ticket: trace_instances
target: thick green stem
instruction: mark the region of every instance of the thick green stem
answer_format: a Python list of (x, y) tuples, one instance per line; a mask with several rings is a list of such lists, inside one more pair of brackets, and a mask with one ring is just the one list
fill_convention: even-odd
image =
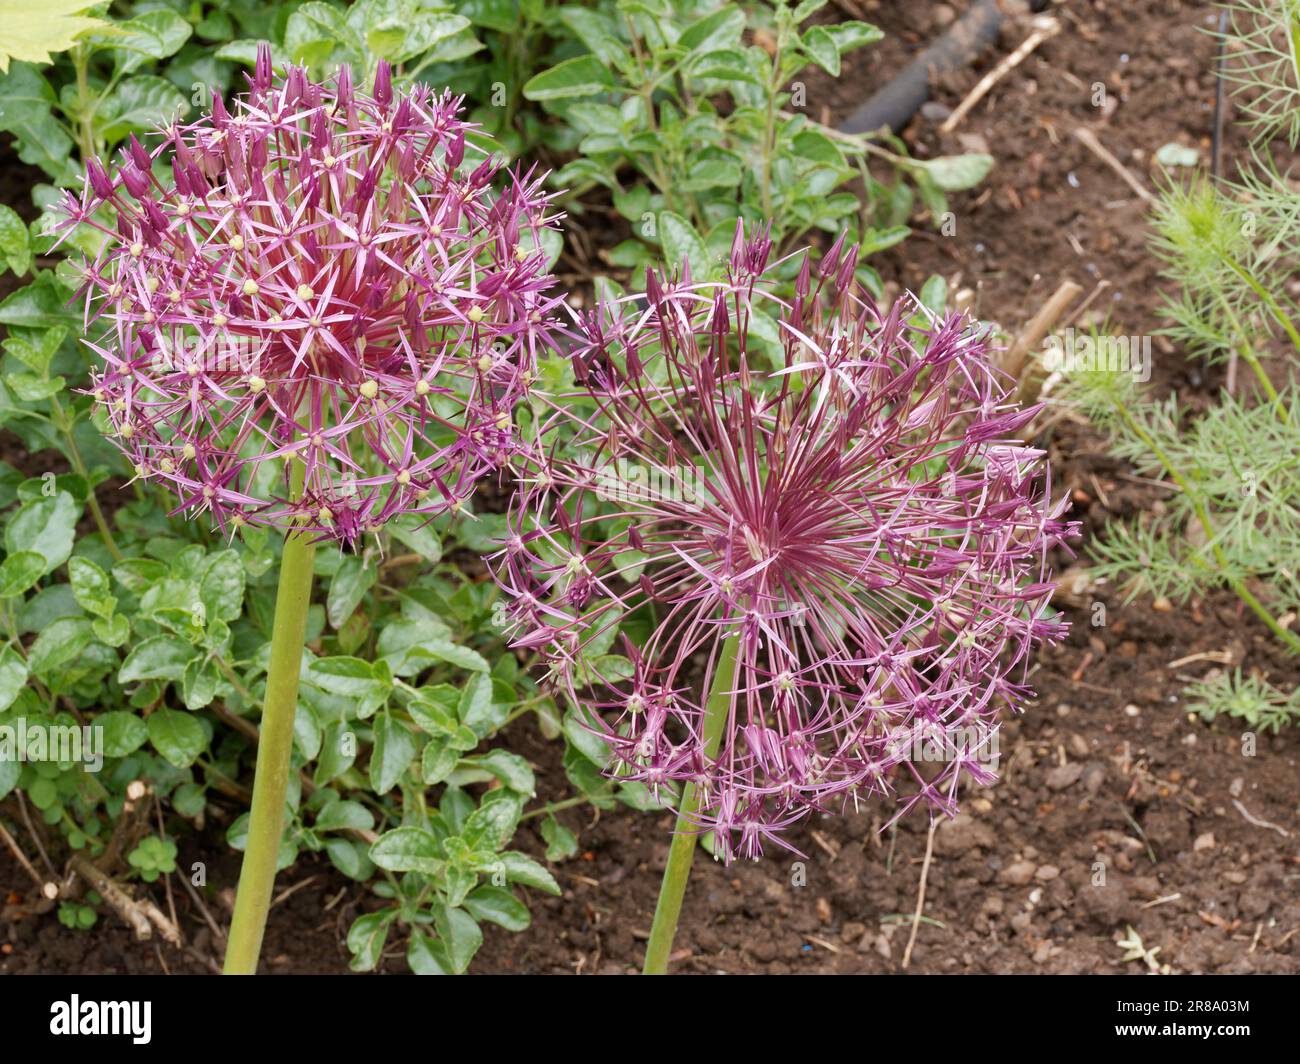
[(255, 974), (271, 900), (283, 827), (300, 672), (312, 583), (315, 546), (306, 532), (290, 532), (285, 541), (280, 570), (266, 692), (264, 699), (249, 827), (224, 967), (224, 974)]
[[(695, 783), (687, 783), (683, 790), (676, 824), (647, 947), (643, 975), (665, 975), (698, 837), (698, 827), (693, 818), (700, 805), (699, 791)], [(706, 703), (702, 731), (705, 759), (714, 759), (730, 713), (733, 697), (738, 636), (732, 635), (726, 640), (719, 656), (710, 693)]]

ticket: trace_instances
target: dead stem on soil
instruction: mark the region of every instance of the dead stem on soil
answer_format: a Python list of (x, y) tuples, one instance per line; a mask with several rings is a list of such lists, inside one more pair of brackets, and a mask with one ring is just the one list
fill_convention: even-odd
[(1050, 16), (1041, 16), (1034, 20), (1034, 29), (1020, 46), (1004, 58), (980, 80), (940, 126), (938, 131), (943, 134), (951, 133), (962, 120), (988, 93), (1000, 81), (1019, 65), (1043, 43), (1058, 34), (1061, 28), (1059, 21)]
[(919, 881), (916, 907), (913, 915), (911, 931), (903, 956), (901, 966), (905, 971), (909, 966), (911, 957), (918, 934), (923, 912), (928, 875), (932, 859), (934, 840), (938, 822), (932, 819), (928, 830), (926, 848)]

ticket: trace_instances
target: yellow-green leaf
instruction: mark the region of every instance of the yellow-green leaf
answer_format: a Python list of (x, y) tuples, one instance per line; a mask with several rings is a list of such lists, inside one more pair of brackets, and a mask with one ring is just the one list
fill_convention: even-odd
[(41, 63), (50, 63), (52, 54), (69, 49), (82, 33), (109, 25), (98, 18), (82, 17), (79, 13), (93, 6), (85, 0), (46, 0), (36, 5), (29, 0), (0, 0), (0, 72), (8, 72), (10, 59)]

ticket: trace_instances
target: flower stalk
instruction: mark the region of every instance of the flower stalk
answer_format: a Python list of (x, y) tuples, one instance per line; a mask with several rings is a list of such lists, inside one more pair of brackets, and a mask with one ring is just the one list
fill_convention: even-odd
[[(229, 975), (255, 974), (271, 901), (282, 834), (302, 657), (313, 576), (315, 541), (307, 530), (295, 530), (286, 535), (279, 576), (266, 694), (264, 700), (249, 828), (223, 973)], [(301, 492), (305, 473), (302, 463), (295, 460), (291, 469), (295, 493)]]
[[(666, 974), (685, 891), (699, 835), (699, 828), (694, 819), (700, 808), (700, 797), (696, 782), (688, 782), (684, 788), (647, 948), (643, 974), (650, 975)], [(703, 748), (706, 758), (715, 758), (730, 712), (739, 637), (733, 634), (723, 643), (712, 690), (707, 701), (703, 723)]]

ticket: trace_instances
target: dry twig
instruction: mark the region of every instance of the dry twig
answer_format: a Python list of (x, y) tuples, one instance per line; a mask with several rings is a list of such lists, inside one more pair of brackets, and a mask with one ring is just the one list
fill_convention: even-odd
[(971, 109), (978, 104), (993, 87), (1023, 61), (1044, 42), (1060, 32), (1060, 22), (1048, 15), (1035, 20), (1033, 31), (1017, 49), (1005, 57), (987, 74), (981, 79), (941, 125), (939, 131), (946, 134), (952, 132)]
[(1122, 178), (1144, 202), (1150, 203), (1153, 199), (1152, 195), (1138, 180), (1101, 142), (1095, 133), (1087, 127), (1079, 127), (1074, 130), (1074, 136), (1095, 155)]
[(934, 840), (938, 822), (932, 819), (929, 828), (925, 853), (918, 888), (917, 903), (913, 916), (912, 927), (902, 960), (902, 968), (907, 969), (910, 963), (911, 956), (919, 930), (924, 904), (929, 869), (931, 864)]

